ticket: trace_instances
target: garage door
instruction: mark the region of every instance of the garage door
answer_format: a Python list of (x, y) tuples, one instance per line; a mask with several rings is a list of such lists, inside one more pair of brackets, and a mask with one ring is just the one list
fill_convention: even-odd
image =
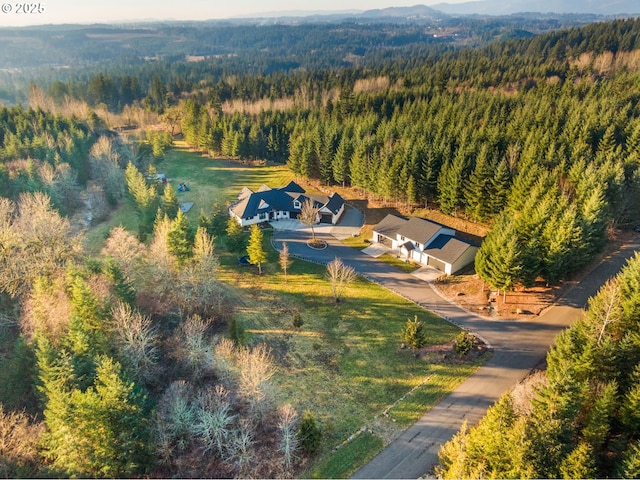
[(446, 270), (446, 264), (443, 262), (439, 260), (432, 257), (428, 257), (428, 265), (433, 267), (443, 272), (447, 271)]
[(333, 218), (331, 214), (321, 214), (320, 221), (320, 223), (331, 224), (332, 222), (332, 218)]

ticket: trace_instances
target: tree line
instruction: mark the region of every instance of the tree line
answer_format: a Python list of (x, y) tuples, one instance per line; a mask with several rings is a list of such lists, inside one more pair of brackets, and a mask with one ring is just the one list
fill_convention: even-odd
[(547, 371), (537, 374), (505, 395), (491, 408), (476, 427), (470, 428), (466, 425), (440, 451), (439, 478), (472, 478), (487, 477), (510, 478), (637, 478), (640, 474), (640, 420), (638, 407), (640, 402), (638, 324), (640, 257), (636, 255), (614, 280), (609, 281), (590, 302), (585, 316), (556, 338), (556, 344), (547, 356)]

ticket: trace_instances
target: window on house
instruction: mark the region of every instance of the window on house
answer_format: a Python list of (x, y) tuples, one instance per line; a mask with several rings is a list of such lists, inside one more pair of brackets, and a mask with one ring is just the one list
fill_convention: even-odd
[(266, 219), (267, 217), (266, 213), (260, 213), (259, 215), (259, 219), (262, 220)]

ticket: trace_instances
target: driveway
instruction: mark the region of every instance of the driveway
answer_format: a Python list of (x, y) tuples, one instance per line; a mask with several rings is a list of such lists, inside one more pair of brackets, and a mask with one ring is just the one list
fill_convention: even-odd
[[(364, 223), (364, 219), (362, 213), (355, 208), (349, 205), (345, 205), (345, 210), (339, 221), (336, 225), (322, 223), (314, 225), (314, 232), (317, 234), (329, 234), (340, 240), (358, 235)], [(296, 219), (282, 219), (270, 222), (270, 225), (277, 231), (304, 231), (311, 235), (311, 228)]]
[(481, 318), (444, 300), (423, 280), (402, 272), (355, 249), (345, 246), (327, 234), (316, 235), (329, 243), (328, 249), (319, 251), (313, 250), (306, 245), (310, 234), (299, 231), (273, 233), (273, 245), (279, 249), (283, 241), (287, 241), (291, 255), (314, 262), (326, 264), (335, 257), (341, 258), (344, 263), (350, 265), (361, 275), (416, 303), (451, 322), (475, 333), (495, 349), (492, 358), (471, 377), (445, 398), (371, 461), (354, 474), (354, 478), (417, 478), (430, 472), (438, 461), (437, 454), (441, 445), (450, 439), (459, 429), (465, 419), (473, 426), (499, 397), (521, 380), (543, 360), (556, 335), (567, 327), (581, 315), (589, 297), (595, 294), (603, 283), (618, 272), (626, 262), (640, 247), (640, 239), (636, 238), (614, 254), (609, 256), (580, 283), (570, 290), (554, 307), (547, 309), (543, 315), (523, 321), (503, 321)]

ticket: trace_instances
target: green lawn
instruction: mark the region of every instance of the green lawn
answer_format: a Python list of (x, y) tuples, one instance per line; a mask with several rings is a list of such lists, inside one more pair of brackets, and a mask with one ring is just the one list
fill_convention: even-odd
[[(432, 363), (419, 359), (409, 350), (400, 349), (402, 328), (407, 320), (415, 315), (427, 324), (429, 344), (449, 343), (458, 331), (456, 327), (386, 290), (361, 278), (347, 289), (344, 301), (338, 304), (333, 303), (324, 267), (296, 260), (289, 270), (287, 281), (277, 265), (277, 253), (270, 251), (269, 259), (260, 276), (254, 268), (236, 267), (234, 257), (222, 254), (223, 278), (234, 285), (234, 293), (237, 297), (236, 316), (247, 331), (250, 344), (265, 342), (271, 347), (279, 367), (275, 377), (277, 402), (290, 402), (300, 411), (311, 409), (317, 414), (324, 431), (324, 447), (315, 464), (302, 476), (324, 478), (346, 478), (371, 457), (359, 453), (362, 434), (355, 438), (356, 445), (347, 444), (336, 451), (332, 450), (364, 426), (378, 424), (385, 410), (389, 410), (384, 422), (389, 430), (398, 432), (412, 424), (426, 411), (475, 371), (479, 364), (463, 365)], [(373, 455), (383, 447), (384, 442), (378, 434), (366, 434), (367, 449), (361, 450)], [(297, 311), (301, 314), (304, 324), (300, 329), (293, 328), (293, 320)], [(395, 402), (413, 389), (413, 393), (393, 407)], [(270, 232), (266, 232), (265, 245), (269, 246)]]
[[(384, 289), (361, 278), (348, 287), (343, 301), (337, 304), (333, 302), (324, 267), (295, 260), (290, 268), (287, 282), (277, 264), (278, 254), (270, 247), (270, 232), (265, 232), (265, 247), (270, 254), (262, 276), (252, 267), (237, 267), (236, 256), (226, 252), (221, 241), (216, 242), (221, 264), (218, 276), (231, 287), (228, 291), (236, 317), (247, 332), (247, 341), (252, 344), (264, 342), (270, 346), (279, 369), (274, 378), (274, 400), (278, 403), (290, 402), (300, 412), (308, 408), (316, 413), (323, 431), (323, 445), (314, 464), (301, 476), (312, 477), (347, 477), (379, 450), (403, 428), (411, 424), (472, 373), (479, 366), (432, 363), (416, 358), (411, 351), (400, 349), (401, 331), (406, 321), (416, 316), (427, 324), (428, 344), (442, 344), (450, 342), (458, 332), (458, 328)], [(256, 190), (260, 185), (281, 186), (293, 178), (283, 166), (251, 167), (225, 160), (204, 158), (179, 145), (157, 167), (158, 172), (166, 174), (176, 186), (185, 181), (192, 191), (178, 194), (180, 201), (192, 201), (196, 205), (188, 215), (194, 224), (202, 207), (208, 213), (214, 200), (225, 202), (233, 201), (243, 185)], [(95, 227), (88, 237), (93, 251), (98, 253), (111, 226), (121, 224), (136, 233), (136, 218), (129, 206), (125, 205), (114, 213), (109, 222)], [(363, 427), (375, 427), (372, 433), (360, 434), (340, 448), (334, 450)], [(300, 314), (304, 323), (300, 330), (292, 326), (295, 313)], [(396, 401), (413, 390), (412, 394), (391, 408)], [(388, 409), (388, 418), (382, 415)]]
[(205, 158), (188, 150), (184, 144), (178, 143), (176, 147), (169, 151), (165, 159), (157, 165), (158, 173), (164, 173), (171, 181), (176, 190), (181, 182), (185, 182), (190, 188), (190, 192), (178, 192), (178, 198), (180, 202), (194, 202), (194, 206), (188, 215), (190, 219), (197, 219), (201, 209), (209, 212), (213, 203), (217, 201), (223, 203), (235, 201), (237, 196), (245, 186), (256, 191), (263, 183), (272, 187), (287, 185), (289, 181), (293, 180), (293, 176), (285, 166), (253, 167), (234, 160)]

